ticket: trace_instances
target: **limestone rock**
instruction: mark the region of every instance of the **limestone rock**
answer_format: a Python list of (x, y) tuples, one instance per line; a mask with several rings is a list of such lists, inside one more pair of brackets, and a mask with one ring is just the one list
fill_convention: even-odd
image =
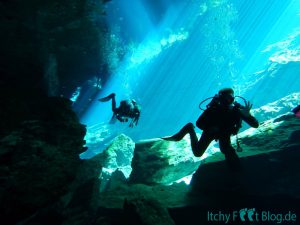
[(128, 178), (130, 173), (131, 173), (131, 162), (133, 157), (134, 147), (134, 142), (128, 137), (123, 134), (122, 134), (113, 139), (110, 145), (101, 153), (102, 161), (102, 165), (103, 167), (100, 174), (101, 184), (100, 190), (102, 191), (109, 187), (106, 185), (108, 185), (111, 179), (112, 175), (115, 171), (119, 171), (123, 173), (124, 177)]
[(123, 208), (124, 199), (130, 200), (139, 199), (137, 198), (155, 199), (160, 202), (163, 207), (168, 208), (184, 206), (188, 203), (188, 194), (190, 187), (183, 182), (179, 183), (174, 183), (171, 185), (166, 185), (160, 184), (156, 185), (136, 184), (132, 184), (123, 182), (119, 182), (118, 185), (110, 188), (101, 193), (100, 200), (100, 207), (109, 208)]
[[(134, 147), (134, 143), (130, 138), (123, 134), (121, 134), (112, 140), (111, 144), (103, 151), (104, 162), (103, 163), (103, 167), (111, 169), (115, 169), (119, 168), (121, 171), (123, 167), (128, 167), (131, 163), (133, 157)], [(125, 170), (123, 171), (126, 176), (128, 176), (128, 174)]]
[(281, 150), (283, 148), (292, 146), (296, 144), (297, 146), (297, 140), (294, 140), (293, 136), (297, 133), (300, 128), (299, 119), (292, 114), (287, 113), (266, 121), (260, 125), (260, 127), (256, 129), (255, 128), (251, 128), (239, 134), (241, 146), (247, 150), (239, 154), (243, 157), (249, 154), (253, 155), (255, 152), (255, 154)]
[(294, 137), (298, 135), (300, 130), (300, 122), (298, 118), (290, 114), (286, 114), (274, 119), (270, 120), (263, 124), (256, 130), (248, 130), (241, 134), (240, 141), (244, 151), (238, 154), (242, 163), (243, 169), (237, 173), (230, 172), (223, 161), (224, 157), (219, 153), (207, 158), (194, 175), (191, 184), (197, 191), (202, 190), (212, 193), (237, 190), (237, 189), (245, 195), (265, 196), (284, 195), (300, 199), (300, 189), (298, 163), (300, 159), (300, 139)]
[[(104, 38), (106, 34), (99, 25), (102, 21), (98, 11), (103, 11), (103, 5), (100, 1), (97, 3), (93, 1), (79, 0), (61, 2), (50, 0), (46, 0), (42, 2), (31, 0), (24, 2), (16, 0), (17, 1), (1, 1), (0, 7), (2, 14), (0, 24), (3, 34), (0, 38), (0, 43), (3, 54), (7, 57), (2, 57), (1, 63), (2, 75), (13, 76), (12, 82), (27, 86), (33, 87), (32, 83), (38, 84), (40, 78), (44, 79), (49, 94), (63, 94), (68, 97), (75, 90), (77, 85), (88, 78), (93, 76), (86, 74), (95, 74), (99, 69), (99, 63), (107, 61), (101, 55), (101, 49), (105, 45)], [(57, 64), (55, 71), (50, 77), (47, 74), (48, 60), (51, 55), (55, 56)], [(36, 71), (40, 69), (44, 70), (45, 74), (38, 75)], [(31, 76), (37, 76), (34, 80)]]
[(298, 61), (291, 60), (285, 63), (275, 63), (270, 61), (267, 65), (265, 69), (259, 72), (250, 75), (252, 80), (249, 82), (245, 82), (241, 88), (246, 92), (248, 96), (256, 96), (254, 104), (263, 105), (276, 101), (283, 96), (287, 96), (291, 94), (299, 91), (300, 81), (298, 76), (300, 69), (300, 65)]
[[(204, 159), (194, 175), (189, 186), (182, 183), (169, 185), (159, 184), (154, 184), (155, 173), (171, 166), (166, 161), (166, 155), (171, 154), (175, 158), (178, 153), (173, 152), (176, 146), (188, 156), (191, 152), (188, 139), (180, 142), (167, 142), (159, 139), (145, 141), (136, 144), (136, 149), (133, 161), (133, 171), (129, 179), (137, 179), (139, 184), (125, 183), (120, 183), (113, 188), (101, 193), (100, 201), (102, 221), (110, 221), (115, 217), (110, 215), (118, 215), (121, 219), (113, 224), (122, 224), (125, 220), (138, 224), (147, 221), (142, 219), (145, 212), (152, 212), (156, 208), (151, 208), (151, 199), (159, 200), (159, 207), (167, 208), (173, 221), (177, 224), (208, 224), (212, 222), (207, 220), (207, 211), (218, 210), (226, 211), (231, 210), (239, 210), (245, 207), (254, 207), (260, 214), (260, 210), (278, 210), (276, 212), (285, 212), (289, 210), (293, 212), (299, 212), (300, 195), (299, 172), (298, 168), (300, 157), (299, 153), (300, 145), (299, 133), (300, 129), (300, 119), (291, 114), (285, 114), (267, 121), (257, 129), (250, 129), (240, 134), (240, 142), (244, 152), (238, 153), (244, 170), (232, 172), (228, 168), (222, 153), (218, 152)], [(126, 209), (122, 210), (122, 203), (125, 198), (128, 202)], [(176, 176), (176, 172), (169, 170), (169, 174)], [(163, 218), (165, 214), (157, 214)], [(146, 181), (150, 184), (140, 184)], [(149, 176), (152, 180), (146, 180)]]
[(166, 141), (161, 139), (155, 139), (143, 141), (136, 143), (135, 147), (134, 156), (132, 163), (132, 168), (133, 170), (130, 176), (130, 182), (134, 183), (155, 184), (169, 184), (186, 176), (190, 175), (197, 169), (200, 164), (199, 158), (194, 157), (190, 147), (190, 143), (187, 137), (179, 142)]
[(75, 114), (71, 111), (69, 101), (58, 98), (53, 98), (46, 101), (49, 105), (43, 109), (38, 120), (29, 120), (22, 123), (19, 128), (4, 137), (0, 141), (0, 169), (1, 175), (0, 204), (1, 218), (8, 224), (14, 224), (18, 221), (24, 220), (34, 214), (42, 208), (46, 208), (58, 201), (60, 197), (67, 193), (71, 184), (75, 179), (77, 171), (81, 163), (78, 154), (83, 151), (85, 127), (79, 123)]
[(260, 122), (266, 121), (288, 112), (292, 112), (290, 111), (299, 104), (300, 100), (300, 93), (298, 92), (299, 93), (294, 93), (287, 96), (276, 101), (267, 104), (257, 109), (252, 110), (252, 113), (258, 120)]
[(133, 224), (154, 225), (152, 224), (161, 225), (173, 225), (175, 224), (171, 217), (170, 216), (166, 208), (162, 207), (160, 203), (157, 200), (153, 199), (149, 199), (137, 198), (139, 199), (135, 199), (129, 200), (125, 199), (124, 206), (124, 212), (126, 216), (125, 221), (126, 219), (128, 224)]

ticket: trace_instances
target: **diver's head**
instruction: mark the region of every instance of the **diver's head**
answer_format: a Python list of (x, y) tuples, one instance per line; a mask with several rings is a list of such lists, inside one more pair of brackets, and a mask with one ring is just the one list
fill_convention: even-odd
[(221, 104), (226, 105), (231, 105), (234, 101), (234, 92), (232, 88), (224, 88), (220, 90), (218, 94), (220, 99)]

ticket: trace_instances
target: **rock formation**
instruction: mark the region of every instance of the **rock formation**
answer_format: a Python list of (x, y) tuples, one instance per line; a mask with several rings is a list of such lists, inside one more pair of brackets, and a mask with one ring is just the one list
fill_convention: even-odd
[[(240, 134), (240, 144), (244, 151), (239, 154), (243, 168), (240, 172), (233, 172), (229, 170), (224, 160), (224, 156), (218, 152), (204, 159), (194, 175), (189, 186), (182, 183), (168, 186), (148, 181), (155, 178), (155, 171), (150, 170), (152, 165), (157, 165), (156, 170), (163, 167), (164, 160), (158, 157), (162, 155), (160, 151), (168, 151), (166, 154), (173, 149), (181, 149), (189, 156), (187, 142), (175, 142), (171, 145), (167, 142), (155, 139), (140, 143), (142, 150), (137, 147), (137, 151), (149, 151), (149, 155), (157, 153), (156, 157), (135, 157), (132, 164), (133, 170), (130, 179), (138, 178), (138, 184), (124, 182), (102, 193), (100, 206), (106, 208), (118, 208), (122, 210), (124, 199), (144, 198), (149, 199), (155, 198), (161, 206), (168, 208), (170, 215), (176, 224), (187, 224), (186, 218), (188, 218), (188, 224), (208, 224), (207, 214), (209, 210), (239, 210), (243, 207), (251, 207), (257, 210), (270, 210), (276, 212), (289, 210), (294, 213), (299, 213), (300, 194), (299, 173), (298, 167), (300, 143), (299, 139), (300, 127), (299, 118), (289, 113), (265, 122), (257, 129), (249, 129)], [(169, 179), (173, 174), (173, 178), (182, 173), (170, 172)], [(149, 166), (148, 172), (145, 167), (136, 167), (144, 163)], [(179, 163), (178, 168), (182, 168)], [(138, 156), (142, 155), (138, 152)]]
[(157, 139), (155, 140), (151, 140), (143, 141), (136, 143), (133, 161), (132, 162), (132, 166), (133, 170), (130, 176), (130, 182), (134, 183), (155, 184), (169, 184), (186, 176), (190, 175), (197, 169), (200, 164), (200, 160), (194, 157), (190, 149), (190, 144), (187, 138), (178, 143), (165, 141), (161, 139)]
[(269, 120), (283, 114), (290, 112), (296, 106), (297, 106), (300, 101), (300, 95), (299, 91), (289, 95), (276, 101), (267, 104), (259, 108), (255, 109), (252, 110), (252, 114), (259, 120), (257, 121), (264, 121)]
[(49, 207), (60, 199), (60, 198), (69, 191), (70, 186), (77, 175), (77, 171), (81, 163), (78, 154), (83, 151), (85, 130), (85, 126), (81, 125), (71, 108), (71, 101), (60, 98), (49, 98), (45, 103), (45, 108), (40, 109), (40, 116), (34, 120), (29, 120), (23, 121), (19, 127), (5, 136), (0, 141), (0, 157), (1, 185), (0, 194), (1, 200), (0, 208), (2, 220), (7, 222), (4, 224), (14, 224), (14, 222), (25, 220), (37, 213), (41, 209)]

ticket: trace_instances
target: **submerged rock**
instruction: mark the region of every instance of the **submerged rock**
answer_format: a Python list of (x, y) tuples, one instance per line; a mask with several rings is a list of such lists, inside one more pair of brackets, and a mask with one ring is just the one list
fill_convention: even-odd
[(147, 140), (136, 143), (135, 147), (134, 156), (132, 163), (132, 168), (133, 170), (130, 176), (130, 182), (133, 183), (156, 184), (169, 184), (178, 180), (184, 177), (192, 174), (197, 169), (200, 164), (199, 158), (194, 157), (190, 147), (190, 143), (187, 137), (179, 142), (175, 142), (167, 141), (160, 139), (155, 139)]
[(122, 171), (127, 178), (129, 176), (130, 172), (128, 167), (130, 167), (133, 156), (134, 148), (134, 142), (127, 136), (123, 134), (121, 134), (112, 140), (111, 144), (103, 151), (103, 159), (104, 157), (103, 167), (114, 170), (118, 169)]
[(85, 127), (78, 122), (78, 119), (71, 109), (70, 101), (62, 98), (45, 99), (45, 107), (42, 111), (40, 118), (36, 120), (28, 120), (23, 122), (20, 127), (4, 137), (0, 141), (0, 167), (1, 177), (0, 200), (0, 209), (2, 221), (6, 224), (14, 224), (18, 221), (26, 220), (42, 209), (48, 208), (60, 199), (64, 195), (68, 192), (71, 184), (77, 175), (77, 171), (81, 164), (78, 154), (83, 151)]
[[(263, 210), (276, 210), (276, 212), (285, 212), (289, 209), (292, 213), (299, 212), (300, 194), (300, 176), (298, 167), (300, 158), (300, 139), (298, 138), (300, 129), (300, 119), (291, 114), (286, 114), (263, 123), (258, 129), (250, 129), (240, 134), (240, 141), (243, 151), (238, 153), (244, 170), (234, 172), (229, 170), (222, 153), (218, 152), (204, 159), (194, 174), (190, 185), (178, 184), (169, 185), (157, 184), (153, 185), (155, 181), (165, 181), (170, 179), (162, 180), (165, 171), (169, 171), (169, 176), (177, 176), (176, 171), (167, 162), (168, 157), (176, 157), (176, 153), (169, 148), (181, 147), (181, 151), (185, 153), (187, 157), (193, 157), (187, 140), (175, 143), (157, 139), (136, 143), (136, 150), (132, 165), (133, 169), (130, 179), (134, 178), (137, 183), (150, 182), (146, 184), (123, 183), (101, 194), (100, 206), (109, 210), (119, 208), (122, 216), (124, 212), (122, 208), (123, 200), (126, 199), (134, 205), (128, 214), (136, 211), (137, 206), (142, 212), (133, 214), (132, 221), (142, 214), (149, 213), (153, 210), (138, 205), (145, 199), (145, 205), (154, 198), (162, 208), (167, 208), (175, 224), (208, 224), (212, 223), (206, 219), (208, 211), (220, 210), (226, 212), (230, 210), (239, 210), (246, 207), (255, 209), (259, 213)], [(180, 165), (180, 159), (178, 168), (183, 169)], [(160, 176), (155, 175), (158, 170)]]
[(271, 103), (269, 103), (257, 109), (252, 109), (252, 114), (261, 122), (272, 119), (285, 113), (291, 112), (292, 109), (299, 104), (300, 100), (300, 93), (298, 92), (289, 95)]
[[(101, 153), (102, 161), (102, 168), (100, 176), (101, 181), (101, 185), (100, 190), (102, 191), (106, 189), (111, 182), (112, 174), (118, 171), (123, 174), (124, 178), (128, 178), (132, 170), (131, 166), (131, 162), (133, 157), (134, 147), (134, 142), (130, 138), (123, 134), (121, 134), (112, 140), (111, 144)], [(113, 178), (116, 179), (116, 176)]]
[(99, 175), (102, 167), (101, 164), (101, 156), (99, 155), (87, 160), (83, 160), (77, 172), (77, 176), (70, 186), (69, 191), (60, 200), (63, 204), (63, 208), (61, 208), (60, 213), (64, 219), (62, 224), (65, 225), (81, 224), (85, 224), (93, 218), (100, 204), (100, 195), (99, 188), (101, 184), (101, 180), (99, 179)]
[(154, 225), (152, 224), (159, 225), (173, 225), (175, 224), (168, 212), (168, 210), (161, 205), (160, 202), (153, 198), (154, 199), (149, 199), (141, 198), (142, 197), (130, 200), (125, 199), (124, 204), (124, 209), (125, 219), (128, 225), (129, 224), (133, 224)]
[(238, 154), (243, 167), (241, 171), (236, 172), (232, 172), (228, 169), (221, 153), (217, 153), (211, 157), (207, 158), (199, 168), (192, 178), (191, 185), (196, 193), (204, 192), (213, 194), (225, 192), (238, 193), (247, 196), (255, 196), (255, 198), (271, 196), (284, 196), (300, 200), (300, 176), (298, 163), (300, 159), (300, 139), (294, 137), (298, 135), (300, 130), (300, 119), (291, 114), (287, 114), (265, 122), (256, 130), (249, 129), (240, 135), (240, 141), (244, 151)]
[[(0, 170), (2, 175), (0, 192), (1, 204), (1, 215), (4, 220), (10, 220), (6, 224), (62, 224), (187, 224), (193, 224), (191, 220), (207, 224), (207, 211), (213, 209), (240, 209), (240, 207), (250, 207), (264, 209), (270, 207), (280, 210), (298, 210), (300, 204), (299, 179), (300, 120), (292, 114), (285, 114), (262, 123), (258, 129), (249, 129), (239, 134), (240, 144), (244, 151), (238, 153), (244, 169), (236, 173), (228, 170), (223, 154), (218, 152), (201, 160), (193, 156), (188, 136), (178, 143), (159, 139), (146, 140), (135, 144), (129, 137), (123, 135), (117, 136), (104, 152), (88, 160), (80, 160), (78, 154), (83, 150), (85, 127), (79, 124), (75, 117), (67, 116), (59, 110), (54, 115), (60, 119), (49, 122), (39, 120), (23, 122), (22, 127), (1, 139), (0, 158), (1, 163)], [(190, 186), (183, 183), (167, 185), (181, 178), (194, 173)], [(133, 169), (129, 178), (124, 175), (130, 174), (130, 164)], [(105, 181), (104, 177), (105, 171), (107, 176)], [(189, 218), (188, 222), (182, 218)]]

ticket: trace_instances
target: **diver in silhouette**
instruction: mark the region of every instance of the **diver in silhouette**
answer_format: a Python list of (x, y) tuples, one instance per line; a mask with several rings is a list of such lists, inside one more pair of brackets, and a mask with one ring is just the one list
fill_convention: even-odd
[(112, 107), (113, 115), (111, 119), (110, 123), (114, 123), (116, 118), (118, 121), (123, 122), (128, 122), (129, 117), (131, 120), (129, 127), (133, 127), (133, 126), (138, 124), (139, 119), (141, 111), (141, 107), (138, 105), (134, 99), (128, 100), (124, 100), (120, 102), (120, 106), (116, 107), (115, 93), (113, 93), (103, 98), (98, 99), (102, 102), (108, 102), (106, 101), (112, 100)]
[(218, 140), (219, 142), (220, 151), (224, 154), (229, 167), (229, 168), (234, 170), (240, 168), (240, 164), (239, 159), (234, 149), (231, 144), (231, 135), (237, 134), (243, 120), (251, 126), (257, 128), (259, 125), (258, 121), (249, 113), (252, 106), (250, 102), (245, 100), (245, 107), (234, 101), (234, 91), (230, 88), (225, 88), (220, 90), (218, 94), (214, 96), (212, 101), (207, 105), (207, 109), (201, 114), (196, 123), (197, 127), (203, 130), (202, 134), (199, 141), (196, 135), (195, 128), (191, 122), (187, 124), (176, 134), (170, 137), (163, 138), (164, 140), (175, 141), (181, 140), (186, 134), (190, 134), (191, 144), (193, 154), (197, 157), (201, 157), (209, 145), (214, 140)]

